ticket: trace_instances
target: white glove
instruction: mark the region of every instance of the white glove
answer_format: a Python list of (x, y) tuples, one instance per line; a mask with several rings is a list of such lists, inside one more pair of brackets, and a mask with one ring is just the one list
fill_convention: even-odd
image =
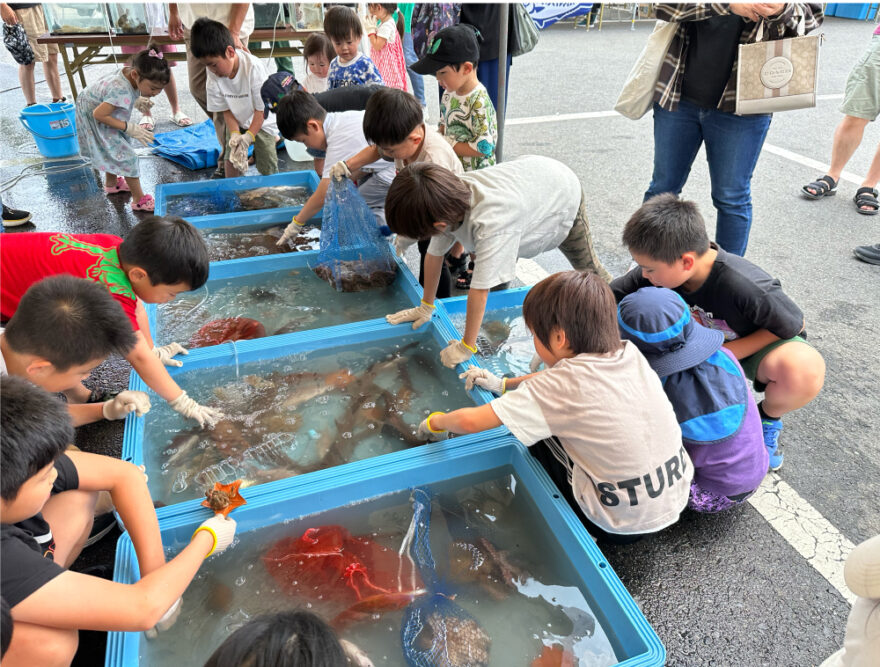
[(179, 617), (182, 606), (182, 598), (178, 598), (174, 603), (159, 620), (153, 628), (145, 631), (145, 634), (148, 639), (153, 639), (157, 638), (159, 632), (164, 632), (171, 628)]
[(453, 340), (449, 342), (448, 346), (441, 351), (440, 356), (441, 363), (448, 368), (453, 368), (457, 365), (471, 358), (471, 356), (477, 352), (476, 348), (472, 348), (462, 341)]
[(396, 252), (399, 257), (403, 257), (408, 249), (413, 245), (417, 243), (417, 240), (397, 234), (393, 240), (393, 244)]
[(362, 25), (364, 33), (368, 36), (371, 34), (376, 34), (377, 30), (377, 20), (372, 14), (368, 14), (362, 18)]
[(212, 555), (224, 551), (233, 541), (235, 536), (236, 524), (235, 520), (224, 516), (220, 514), (216, 514), (202, 523), (193, 534), (193, 537), (201, 531), (206, 531), (213, 535), (214, 539), (214, 547), (204, 556), (207, 558)]
[(543, 363), (543, 361), (537, 353), (532, 356), (532, 358), (529, 365), (529, 369), (530, 373), (537, 373)]
[(153, 100), (151, 98), (140, 96), (136, 101), (134, 107), (136, 110), (142, 114), (149, 115), (154, 104)]
[(465, 391), (471, 391), (475, 385), (485, 389), (497, 395), (502, 395), (506, 390), (506, 378), (497, 376), (485, 369), (474, 366), (470, 366), (465, 372), (459, 375), (459, 379), (465, 379)]
[(291, 238), (300, 233), (305, 223), (300, 223), (295, 216), (285, 229), (280, 239), (276, 242), (276, 246), (281, 247)]
[(170, 407), (185, 417), (193, 419), (199, 422), (200, 426), (205, 427), (213, 428), (218, 421), (224, 418), (223, 414), (220, 410), (200, 405), (187, 395), (185, 390), (177, 398), (169, 402)]
[(154, 133), (137, 124), (127, 122), (124, 133), (129, 136), (141, 142), (144, 146), (148, 146), (154, 142)]
[(116, 420), (125, 418), (129, 413), (134, 412), (137, 417), (141, 417), (149, 411), (151, 407), (149, 396), (145, 392), (128, 390), (120, 392), (117, 396), (103, 404), (102, 411), (104, 418), (108, 420)]
[(182, 360), (172, 358), (178, 354), (189, 355), (189, 351), (177, 342), (173, 342), (160, 347), (153, 346), (152, 350), (153, 354), (166, 366), (180, 367), (184, 364)]
[(446, 439), (449, 437), (448, 431), (433, 429), (429, 423), (430, 419), (436, 415), (444, 413), (434, 412), (421, 422), (417, 431), (417, 438), (426, 441), (434, 442)]
[(403, 310), (385, 316), (388, 323), (393, 325), (413, 321), (412, 329), (417, 329), (424, 324), (431, 320), (435, 310), (435, 305), (426, 303), (422, 300), (419, 306)]
[(351, 177), (351, 172), (345, 161), (339, 161), (332, 166), (329, 173), (331, 179), (340, 181)]
[(249, 131), (243, 134), (236, 132), (232, 132), (229, 142), (230, 149), (228, 159), (236, 170), (243, 173), (247, 171), (248, 165), (248, 150), (254, 139), (253, 134)]

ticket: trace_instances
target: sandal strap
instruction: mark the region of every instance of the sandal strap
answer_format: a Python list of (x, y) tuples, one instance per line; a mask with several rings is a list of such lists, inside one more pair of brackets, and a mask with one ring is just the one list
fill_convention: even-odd
[(874, 199), (876, 200), (879, 194), (876, 188), (866, 186), (865, 187), (861, 187), (856, 191), (855, 196), (857, 198), (862, 197)]
[(810, 188), (818, 191), (817, 194), (823, 194), (835, 189), (838, 184), (827, 174), (804, 186), (804, 190)]

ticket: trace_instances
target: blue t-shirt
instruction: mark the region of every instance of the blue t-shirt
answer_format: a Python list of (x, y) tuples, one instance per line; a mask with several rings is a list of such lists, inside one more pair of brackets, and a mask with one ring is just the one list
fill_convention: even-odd
[(384, 84), (382, 77), (373, 61), (363, 54), (358, 54), (357, 58), (344, 65), (340, 65), (338, 56), (332, 60), (328, 71), (328, 89), (371, 84)]
[(661, 378), (664, 390), (673, 407), (682, 432), (683, 443), (694, 465), (694, 481), (702, 488), (717, 494), (731, 496), (754, 490), (759, 486), (768, 468), (768, 454), (764, 444), (761, 422), (757, 406), (741, 367), (732, 353), (725, 348), (720, 348), (708, 359), (695, 367)]

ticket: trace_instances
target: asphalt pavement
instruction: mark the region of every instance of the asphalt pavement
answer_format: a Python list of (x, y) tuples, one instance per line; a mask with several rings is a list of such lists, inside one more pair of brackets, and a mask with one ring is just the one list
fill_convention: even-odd
[[(880, 218), (858, 215), (851, 200), (857, 184), (842, 181), (838, 196), (815, 202), (799, 197), (800, 187), (823, 173), (815, 163), (827, 164), (847, 73), (870, 43), (873, 24), (829, 17), (821, 30), (827, 35), (821, 54), (819, 102), (814, 109), (776, 114), (753, 179), (754, 220), (747, 257), (778, 278), (805, 313), (810, 340), (826, 358), (826, 388), (812, 404), (785, 417), (781, 440), (786, 451), (785, 467), (768, 481), (768, 492), (793, 489), (796, 499), (787, 522), (808, 531), (826, 519), (822, 529), (844, 544), (857, 543), (880, 532), (880, 440), (876, 437), (880, 367), (875, 345), (880, 329), (880, 267), (865, 264), (852, 257), (853, 246), (880, 242)], [(605, 548), (607, 557), (666, 645), (669, 665), (816, 665), (842, 644), (849, 603), (807, 553), (812, 547), (799, 541), (751, 503), (715, 517), (685, 513), (677, 525), (635, 545)], [(503, 159), (529, 154), (549, 155), (571, 165), (584, 184), (595, 245), (610, 272), (619, 276), (631, 262), (620, 240), (622, 226), (639, 204), (650, 179), (653, 151), (651, 114), (635, 122), (608, 113), (652, 26), (642, 22), (632, 31), (627, 24), (607, 24), (598, 32), (558, 25), (543, 32), (535, 51), (513, 61)], [(21, 230), (125, 234), (138, 220), (120, 197), (105, 198), (92, 171), (80, 168), (66, 173), (24, 178), (3, 193), (4, 202), (34, 212), (34, 223)], [(5, 183), (41, 160), (31, 139), (16, 120), (22, 103), (14, 65), (5, 51), (0, 58), (0, 181)], [(118, 456), (121, 450), (122, 424), (102, 423), (79, 429), (76, 442), (82, 449)], [(141, 161), (142, 181), (149, 193), (157, 183), (208, 178), (209, 172), (192, 172), (149, 156)], [(698, 156), (682, 196), (697, 201), (711, 229), (715, 221), (704, 154)], [(880, 138), (880, 129), (872, 123), (846, 171), (864, 176)], [(106, 362), (89, 381), (114, 390), (127, 385), (129, 366), (119, 359)], [(114, 542), (108, 539), (85, 553), (75, 567), (111, 562)], [(176, 67), (183, 108), (199, 122), (203, 116), (186, 89), (185, 67)], [(548, 272), (570, 268), (556, 250), (535, 260)], [(173, 130), (165, 97), (156, 105), (157, 131)], [(92, 652), (80, 664), (94, 664), (101, 640), (89, 641)], [(113, 67), (104, 66), (89, 69), (90, 82)], [(36, 87), (41, 101), (49, 96), (44, 82)], [(557, 114), (582, 114), (572, 119), (547, 119)], [(284, 159), (281, 169), (305, 168)]]

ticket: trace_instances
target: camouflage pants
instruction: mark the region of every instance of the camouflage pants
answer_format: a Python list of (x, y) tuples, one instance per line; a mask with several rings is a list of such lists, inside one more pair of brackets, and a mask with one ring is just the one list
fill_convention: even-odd
[(587, 216), (585, 202), (585, 196), (582, 190), (581, 202), (573, 225), (567, 237), (559, 247), (561, 251), (576, 270), (592, 271), (598, 275), (605, 281), (610, 283), (612, 279), (611, 275), (603, 266), (594, 249)]

